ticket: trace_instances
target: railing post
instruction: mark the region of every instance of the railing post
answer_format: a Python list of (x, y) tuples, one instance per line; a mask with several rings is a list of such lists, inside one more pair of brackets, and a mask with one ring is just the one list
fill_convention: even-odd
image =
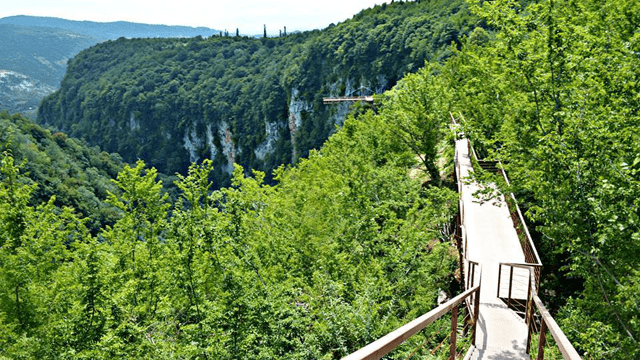
[(543, 317), (541, 320), (540, 338), (539, 339), (538, 349), (537, 360), (543, 360), (544, 358), (544, 348), (546, 341), (546, 336), (547, 326), (546, 322)]
[(527, 289), (527, 297), (526, 295), (527, 302), (527, 306), (525, 318), (525, 321), (528, 325), (528, 321), (527, 321), (529, 301), (531, 294), (532, 269), (530, 266), (529, 271), (529, 277)]
[(450, 355), (449, 360), (455, 360), (457, 353), (457, 327), (458, 309), (458, 305), (455, 305), (451, 311), (451, 320), (450, 351)]
[[(534, 307), (535, 305), (533, 299), (533, 294), (530, 290), (527, 299), (526, 319), (525, 321), (527, 325), (526, 354), (530, 354), (531, 337), (532, 333), (534, 318)], [(531, 282), (529, 288), (529, 290), (531, 286)]]
[(471, 340), (471, 344), (475, 346), (476, 340), (477, 329), (477, 325), (479, 317), (479, 312), (480, 288), (478, 288), (474, 295), (474, 303), (473, 318), (472, 335)]
[(498, 282), (497, 291), (497, 296), (495, 297), (499, 298), (500, 297), (499, 293), (500, 295), (501, 276), (502, 263), (499, 264)]
[(475, 264), (469, 263), (470, 266), (472, 266), (472, 270), (470, 276), (471, 274), (469, 287), (470, 288), (474, 286), (475, 272)]
[(463, 289), (468, 290), (469, 288), (469, 279), (471, 271), (471, 265), (472, 264), (468, 263), (468, 268), (466, 273), (465, 282), (465, 288)]
[(510, 273), (509, 284), (508, 297), (507, 304), (509, 308), (511, 306), (512, 288), (513, 280), (513, 276), (514, 266), (510, 266)]

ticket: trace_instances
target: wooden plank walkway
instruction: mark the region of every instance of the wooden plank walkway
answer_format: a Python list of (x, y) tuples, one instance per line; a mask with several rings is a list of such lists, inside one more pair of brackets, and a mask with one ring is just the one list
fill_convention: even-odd
[[(473, 169), (467, 139), (456, 140), (456, 151), (460, 168), (460, 177), (463, 182), (461, 195), (464, 208), (464, 220), (467, 240), (466, 249), (468, 259), (478, 262), (482, 265), (482, 283), (477, 337), (474, 351), (470, 359), (529, 359), (526, 349), (527, 329), (525, 322), (498, 297), (498, 274), (500, 262), (524, 262), (525, 258), (509, 213), (508, 207), (503, 197), (482, 203), (472, 195), (481, 188), (476, 182), (463, 181)], [(525, 299), (527, 295), (528, 270), (514, 269), (513, 298)], [(509, 277), (509, 269), (503, 266), (502, 272), (503, 280)], [(502, 288), (499, 293), (504, 297), (509, 289)]]

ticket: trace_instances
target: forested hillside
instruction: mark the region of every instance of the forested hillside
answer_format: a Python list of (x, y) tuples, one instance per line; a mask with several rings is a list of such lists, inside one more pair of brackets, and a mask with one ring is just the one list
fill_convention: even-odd
[[(0, 357), (15, 359), (52, 358), (76, 359), (151, 358), (272, 359), (337, 359), (436, 306), (438, 293), (455, 291), (456, 252), (449, 226), (457, 211), (456, 193), (438, 185), (440, 179), (431, 179), (432, 186), (423, 186), (423, 181), (407, 176), (417, 160), (410, 141), (397, 141), (424, 123), (423, 110), (435, 103), (435, 97), (413, 97), (434, 90), (427, 70), (403, 80), (381, 105), (379, 116), (369, 111), (347, 119), (343, 127), (328, 140), (320, 151), (313, 151), (293, 167), (277, 169), (273, 186), (264, 184), (265, 173), (257, 172), (246, 178), (242, 167), (236, 166), (231, 186), (214, 192), (210, 177), (216, 172), (210, 159), (194, 165), (175, 182), (182, 195), (174, 203), (165, 193), (155, 170), (140, 162), (123, 168), (106, 195), (106, 202), (117, 209), (117, 220), (94, 235), (87, 229), (85, 216), (68, 207), (59, 208), (54, 200), (32, 201), (39, 188), (24, 178), (32, 160), (23, 164), (14, 145), (3, 151), (0, 158)], [(424, 163), (434, 164), (437, 143), (446, 149), (440, 157), (452, 157), (451, 139), (446, 137), (446, 110), (431, 115)], [(398, 359), (407, 357), (424, 339), (415, 339), (397, 353)], [(44, 132), (41, 137), (72, 146), (77, 142)], [(21, 124), (21, 118), (13, 116), (14, 123)]]
[(207, 36), (219, 32), (214, 29), (142, 24), (123, 22), (104, 23), (85, 21), (73, 21), (56, 18), (25, 16), (11, 16), (0, 19), (0, 110), (6, 110), (11, 113), (18, 112), (33, 119), (37, 117), (37, 109), (42, 99), (59, 88), (67, 68), (67, 62), (81, 51), (103, 41), (117, 39), (121, 37), (180, 37)]
[(379, 94), (392, 87), (404, 74), (416, 71), (427, 61), (438, 61), (450, 55), (449, 47), (476, 25), (463, 1), (443, 1), (397, 2), (365, 10), (350, 20), (323, 30), (272, 38), (217, 37), (182, 39), (122, 39), (97, 45), (74, 58), (59, 91), (43, 101), (38, 118), (40, 123), (51, 125), (110, 151), (119, 153), (130, 163), (140, 158), (165, 173), (185, 173), (190, 163), (212, 159), (217, 172), (214, 183), (227, 184), (235, 162), (249, 168), (266, 171), (268, 179), (274, 168), (308, 155), (309, 149), (318, 149), (349, 112), (345, 105), (329, 107), (322, 105), (322, 97), (350, 94), (363, 86)]
[[(640, 2), (628, 0), (469, 1), (469, 6), (443, 2), (395, 3), (365, 11), (351, 20), (325, 30), (271, 39), (222, 38), (170, 40), (119, 40), (91, 48), (73, 60), (61, 91), (45, 100), (39, 119), (125, 154), (129, 161), (106, 192), (106, 203), (116, 209), (116, 218), (92, 233), (86, 225), (88, 215), (40, 195), (26, 173), (38, 147), (64, 139), (4, 113), (2, 126), (18, 128), (31, 155), (22, 155), (10, 145), (3, 145), (0, 179), (0, 356), (11, 358), (330, 358), (341, 357), (434, 307), (438, 289), (451, 290), (456, 262), (447, 227), (456, 211), (457, 196), (445, 187), (447, 170), (435, 165), (451, 151), (444, 128), (451, 110), (481, 156), (501, 160), (513, 183), (497, 190), (513, 191), (525, 212), (545, 268), (540, 293), (563, 330), (585, 359), (635, 359), (640, 357), (640, 82)], [(342, 95), (362, 84), (387, 88), (408, 71), (414, 71), (377, 99), (374, 111), (362, 106), (316, 151), (345, 110), (321, 107), (321, 95)], [(179, 171), (180, 199), (170, 201), (154, 169), (134, 160), (139, 157), (168, 171)], [(297, 159), (296, 166), (280, 167), (269, 182), (267, 174), (234, 166), (234, 162), (265, 169)], [(408, 176), (418, 157), (428, 182)], [(422, 343), (420, 338), (390, 357), (403, 359)], [(229, 186), (218, 189), (225, 179), (220, 170), (234, 170)], [(467, 38), (462, 30), (474, 23)]]
[(44, 129), (18, 114), (12, 116), (6, 112), (0, 112), (0, 150), (13, 159), (14, 163), (21, 166), (21, 174), (12, 180), (29, 186), (34, 186), (28, 204), (35, 205), (51, 200), (53, 205), (71, 207), (85, 218), (85, 225), (94, 233), (107, 224), (112, 224), (117, 218), (117, 209), (105, 202), (108, 192), (117, 192), (116, 186), (111, 182), (124, 167), (119, 155), (102, 152), (96, 147), (88, 147), (84, 142), (68, 137), (63, 133), (54, 132)]

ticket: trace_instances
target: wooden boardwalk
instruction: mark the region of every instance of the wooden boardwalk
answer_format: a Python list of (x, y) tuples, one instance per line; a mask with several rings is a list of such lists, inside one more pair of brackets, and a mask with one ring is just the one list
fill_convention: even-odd
[[(509, 213), (508, 207), (503, 197), (482, 203), (473, 194), (481, 188), (477, 183), (463, 180), (473, 171), (467, 139), (456, 140), (456, 152), (460, 170), (460, 177), (463, 182), (461, 196), (464, 209), (463, 214), (466, 233), (466, 257), (482, 265), (482, 281), (478, 327), (478, 334), (475, 345), (476, 349), (471, 354), (471, 359), (530, 359), (526, 352), (527, 324), (498, 297), (498, 272), (500, 262), (524, 262), (525, 258)], [(512, 298), (526, 299), (529, 276), (528, 270), (515, 268), (512, 292)], [(509, 275), (509, 269), (503, 266), (501, 275), (506, 279)], [(500, 295), (504, 297), (508, 291), (503, 280), (503, 286), (500, 290)]]

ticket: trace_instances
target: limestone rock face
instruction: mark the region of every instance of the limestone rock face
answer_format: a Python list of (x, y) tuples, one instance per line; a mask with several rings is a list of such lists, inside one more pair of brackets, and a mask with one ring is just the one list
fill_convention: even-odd
[(255, 154), (258, 159), (263, 160), (265, 159), (266, 155), (271, 153), (276, 149), (276, 145), (280, 138), (280, 131), (281, 125), (277, 122), (270, 122), (265, 118), (265, 132), (267, 137), (265, 141), (258, 146), (254, 151)]

